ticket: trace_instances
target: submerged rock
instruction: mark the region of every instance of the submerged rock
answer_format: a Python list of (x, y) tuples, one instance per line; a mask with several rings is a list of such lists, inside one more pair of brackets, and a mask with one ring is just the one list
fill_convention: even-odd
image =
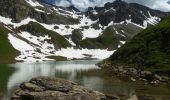
[(79, 86), (78, 84), (71, 81), (68, 81), (63, 79), (57, 78), (42, 77), (39, 77), (31, 79), (29, 82), (28, 82), (21, 84), (19, 89), (15, 91), (14, 95), (12, 96), (11, 100), (115, 100), (119, 98), (112, 96), (111, 98), (109, 95), (109, 97), (102, 93), (85, 87)]

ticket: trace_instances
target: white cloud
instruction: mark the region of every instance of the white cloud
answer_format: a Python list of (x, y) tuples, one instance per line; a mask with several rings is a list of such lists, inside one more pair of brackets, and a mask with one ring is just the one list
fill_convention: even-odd
[(71, 4), (69, 1), (65, 0), (61, 0), (60, 2), (56, 2), (56, 5), (59, 6), (69, 7)]
[(169, 0), (123, 0), (130, 3), (132, 3), (133, 2), (141, 4), (147, 6), (151, 8), (160, 10), (165, 11), (166, 11), (170, 12), (170, 5), (168, 3)]
[(164, 1), (166, 0), (162, 1), (163, 2), (159, 1), (155, 2), (155, 3), (152, 7), (152, 8), (159, 9), (165, 11), (170, 11), (170, 5), (166, 2)]
[[(116, 1), (114, 0), (55, 0), (57, 1), (56, 4), (58, 6), (68, 6), (73, 5), (77, 8), (81, 10), (87, 9), (88, 7), (103, 6), (105, 3), (110, 2)], [(130, 3), (137, 3), (147, 6), (151, 8), (160, 10), (165, 11), (170, 11), (170, 6), (167, 2), (169, 1), (167, 0), (122, 0)]]

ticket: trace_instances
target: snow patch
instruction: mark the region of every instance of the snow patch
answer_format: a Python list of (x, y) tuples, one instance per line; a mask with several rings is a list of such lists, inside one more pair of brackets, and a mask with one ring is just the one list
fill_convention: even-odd
[(85, 29), (82, 31), (83, 35), (83, 39), (90, 38), (96, 38), (100, 36), (103, 30), (101, 29), (97, 30), (93, 28), (88, 28), (90, 29)]
[[(57, 8), (53, 7), (53, 10), (58, 14), (65, 16), (71, 17), (75, 19), (79, 19), (78, 18), (82, 16), (77, 14), (79, 13), (74, 11), (73, 12), (64, 10), (60, 8)], [(63, 12), (64, 12), (64, 13), (63, 14)]]
[(120, 41), (120, 43), (125, 44), (127, 42), (125, 41)]
[(15, 49), (17, 49), (17, 50), (22, 52), (23, 51), (30, 50), (34, 50), (34, 48), (27, 43), (17, 38), (11, 34), (8, 34), (8, 38), (10, 41), (10, 42)]
[(146, 21), (149, 23), (149, 24), (154, 25), (158, 24), (160, 20), (160, 18), (156, 17), (151, 15), (149, 11), (148, 10), (149, 18), (148, 16)]
[(144, 19), (143, 25), (144, 29), (147, 28), (148, 24), (154, 25), (158, 24), (161, 20), (159, 17), (153, 16), (151, 15), (149, 11), (148, 12), (149, 17), (147, 17), (141, 10), (141, 14), (143, 14), (143, 15), (146, 19), (145, 21)]
[(39, 12), (50, 14), (51, 13), (48, 13), (42, 10), (35, 8), (36, 11)]
[(38, 2), (34, 0), (35, 1), (31, 0), (25, 0), (27, 3), (34, 7), (40, 6), (41, 7), (45, 7), (42, 5)]
[(127, 25), (130, 24), (132, 24), (139, 27), (143, 29), (145, 29), (145, 27), (139, 24), (137, 24), (131, 21), (131, 19), (127, 19), (126, 21)]
[[(93, 21), (87, 17), (86, 18), (84, 14), (83, 16), (80, 20), (80, 24), (74, 25), (66, 25), (60, 24), (62, 25), (52, 24), (47, 24), (41, 23), (37, 21), (34, 19), (29, 18), (29, 17), (23, 20), (19, 23), (13, 23), (11, 18), (7, 18), (0, 16), (0, 22), (1, 22), (7, 25), (12, 25), (14, 28), (19, 27), (23, 25), (25, 25), (32, 21), (32, 22), (36, 22), (40, 24), (46, 28), (46, 29), (54, 31), (58, 33), (63, 36), (64, 35), (71, 35), (73, 30), (78, 29), (83, 29), (82, 27), (86, 26), (91, 28), (86, 29), (82, 30), (84, 31), (82, 32), (84, 37), (83, 38), (83, 39), (88, 38), (95, 38), (99, 36), (102, 32), (103, 29), (101, 28), (97, 30), (93, 28), (90, 27), (90, 26), (98, 21), (99, 20)], [(56, 29), (53, 27), (57, 26), (58, 28)], [(106, 25), (104, 29), (107, 28)], [(114, 23), (112, 21), (112, 23), (110, 25)]]
[[(51, 52), (54, 51), (54, 47), (53, 45), (48, 43), (44, 40), (49, 39), (51, 39), (47, 36), (43, 37), (39, 37), (33, 36), (26, 32), (21, 32), (23, 33), (17, 33), (20, 34), (16, 37), (11, 33), (8, 34), (8, 38), (13, 47), (19, 51), (20, 51), (21, 54), (17, 57), (16, 56), (16, 60), (18, 60), (30, 62), (42, 61), (46, 60), (50, 60), (52, 59), (47, 59), (46, 57), (47, 55), (51, 55)], [(22, 40), (17, 37), (22, 36), (25, 40)], [(28, 41), (29, 39), (29, 43), (26, 42), (26, 39)]]
[(25, 25), (32, 21), (35, 22), (37, 21), (34, 19), (29, 18), (29, 17), (23, 20), (19, 23), (13, 23), (11, 18), (7, 18), (0, 16), (0, 22), (1, 22), (7, 25), (12, 25), (14, 28), (19, 27), (23, 25)]
[[(22, 32), (17, 34), (19, 35), (17, 36), (15, 36), (11, 33), (9, 33), (8, 38), (10, 41), (10, 42), (14, 48), (21, 52), (21, 55), (17, 57), (16, 56), (16, 60), (19, 60), (29, 62), (39, 62), (47, 60), (53, 60), (51, 59), (45, 58), (48, 56), (63, 56), (69, 58), (67, 59), (72, 59), (74, 58), (79, 59), (90, 58), (101, 59), (105, 59), (107, 58), (115, 52), (116, 51), (110, 51), (102, 49), (80, 49), (68, 48), (64, 49), (64, 48), (60, 50), (55, 50), (53, 44), (48, 43), (46, 40), (51, 38), (46, 35), (47, 36), (41, 37), (43, 36), (38, 37), (34, 36), (27, 32)], [(24, 40), (18, 38), (18, 37), (22, 37)], [(29, 40), (29, 43), (25, 42)]]
[(62, 49), (56, 52), (56, 55), (60, 56), (64, 56), (70, 59), (77, 58), (83, 58), (88, 57), (84, 55), (86, 55), (93, 56), (90, 58), (105, 59), (107, 58), (115, 52), (116, 51), (110, 51), (106, 50), (102, 49), (104, 50), (100, 49), (80, 49), (69, 48), (65, 49)]

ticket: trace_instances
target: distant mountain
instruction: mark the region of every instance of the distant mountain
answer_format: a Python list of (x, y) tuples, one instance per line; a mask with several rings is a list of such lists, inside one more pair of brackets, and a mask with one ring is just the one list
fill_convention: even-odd
[[(111, 3), (107, 3), (104, 7), (100, 7), (90, 8), (85, 12), (81, 12), (73, 6), (67, 7), (58, 7), (51, 4), (53, 3), (48, 3), (44, 0), (1, 0), (0, 3), (0, 29), (5, 30), (5, 40), (9, 46), (5, 47), (2, 45), (0, 45), (0, 49), (3, 49), (0, 53), (1, 55), (3, 52), (3, 50), (9, 50), (17, 52), (11, 52), (12, 58), (16, 60), (27, 61), (36, 61), (51, 60), (48, 58), (56, 58), (53, 56), (63, 56), (69, 59), (104, 59), (110, 56), (113, 52), (119, 48), (127, 41), (147, 27), (155, 25), (159, 23), (168, 13), (155, 10), (149, 8), (138, 4), (132, 3), (129, 4), (120, 0)], [(50, 1), (53, 2), (53, 0)]]
[[(88, 17), (92, 20), (98, 20), (98, 23), (96, 23), (93, 25), (92, 26), (96, 28), (98, 28), (100, 25), (105, 26), (110, 26), (102, 33), (106, 33), (94, 39), (88, 38), (82, 41), (80, 41), (84, 43), (80, 43), (82, 47), (95, 48), (103, 48), (116, 49), (122, 45), (122, 43), (130, 39), (142, 30), (149, 26), (155, 25), (163, 18), (169, 14), (158, 10), (154, 10), (149, 8), (145, 6), (140, 5), (135, 3), (130, 3), (130, 4), (120, 0), (116, 0), (115, 2), (105, 4), (104, 7), (99, 7), (91, 8), (91, 6), (85, 14)], [(105, 34), (105, 39), (101, 36), (104, 36)], [(111, 26), (109, 25), (110, 23), (111, 25)], [(114, 24), (111, 23), (113, 22)], [(85, 42), (85, 46), (84, 44)]]
[(104, 5), (104, 7), (101, 7), (89, 8), (89, 10), (86, 14), (90, 16), (90, 18), (94, 20), (99, 19), (99, 20), (102, 25), (106, 25), (106, 26), (112, 21), (116, 23), (119, 23), (126, 20), (130, 20), (135, 23), (143, 26), (146, 19), (150, 20), (154, 20), (158, 21), (160, 19), (156, 19), (155, 17), (162, 18), (165, 16), (165, 13), (158, 10), (154, 10), (142, 5), (135, 3), (127, 3), (123, 1), (119, 0), (115, 0), (117, 1), (111, 3), (109, 2)]

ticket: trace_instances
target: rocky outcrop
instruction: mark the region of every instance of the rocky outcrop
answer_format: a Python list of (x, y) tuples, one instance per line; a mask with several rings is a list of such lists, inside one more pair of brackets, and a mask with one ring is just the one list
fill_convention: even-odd
[(106, 96), (106, 95), (97, 91), (92, 90), (88, 88), (80, 86), (78, 84), (71, 81), (63, 80), (65, 79), (55, 78), (42, 77), (32, 78), (29, 82), (26, 82), (20, 85), (20, 89), (17, 90), (12, 97), (11, 100), (115, 100), (118, 98), (110, 96)]

